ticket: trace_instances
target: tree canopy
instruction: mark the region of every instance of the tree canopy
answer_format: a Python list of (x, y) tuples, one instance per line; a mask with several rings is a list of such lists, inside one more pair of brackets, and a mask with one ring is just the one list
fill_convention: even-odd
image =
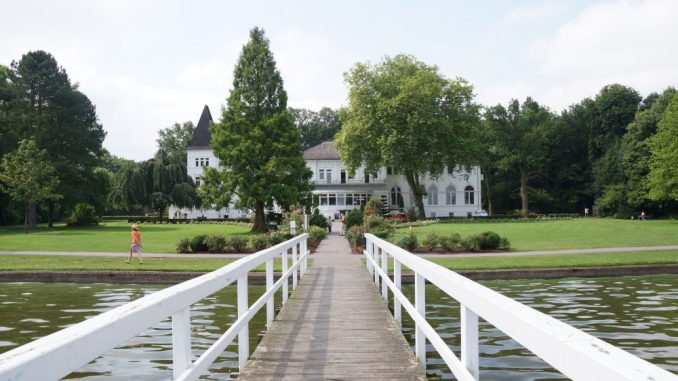
[(283, 81), (269, 47), (269, 42), (261, 28), (253, 28), (250, 33), (250, 39), (244, 47), (234, 70), (233, 88), (223, 111), (221, 121), (211, 126), (211, 146), (223, 169), (216, 174), (216, 169), (211, 169), (204, 178), (205, 186), (220, 189), (222, 194), (218, 201), (208, 197), (205, 204), (215, 204), (230, 201), (233, 195), (237, 195), (236, 208), (253, 209), (256, 215), (252, 231), (266, 231), (265, 208), (272, 208), (275, 203), (284, 208), (289, 208), (311, 190), (310, 178), (312, 173), (307, 167), (302, 155), (299, 133), (287, 108), (287, 95), (283, 86)]
[(299, 130), (301, 137), (302, 150), (306, 150), (323, 142), (332, 140), (336, 134), (341, 128), (341, 124), (339, 116), (339, 112), (327, 107), (323, 107), (318, 112), (306, 109), (289, 108), (295, 124)]
[(667, 107), (659, 123), (656, 135), (652, 137), (649, 144), (652, 154), (648, 179), (651, 198), (657, 200), (665, 200), (678, 201), (678, 176), (675, 169), (678, 168), (678, 95), (674, 95), (670, 103)]
[(191, 120), (183, 123), (175, 123), (171, 126), (158, 131), (158, 139), (156, 139), (159, 148), (169, 156), (176, 157), (182, 160), (186, 160), (187, 147), (192, 137), (195, 128)]
[(348, 87), (348, 106), (342, 110), (342, 128), (335, 140), (343, 161), (352, 175), (361, 165), (368, 173), (375, 172), (382, 166), (394, 167), (403, 173), (411, 189), (419, 217), (424, 219), (425, 213), (422, 199), (426, 192), (420, 182), (427, 173), (434, 178), (440, 176), (445, 170), (452, 171), (459, 166), (470, 166), (478, 164), (479, 148), (477, 133), (479, 122), (479, 107), (473, 101), (473, 88), (462, 77), (451, 81), (440, 74), (437, 67), (428, 65), (409, 55), (398, 55), (394, 57), (386, 57), (380, 64), (358, 63), (344, 76)]

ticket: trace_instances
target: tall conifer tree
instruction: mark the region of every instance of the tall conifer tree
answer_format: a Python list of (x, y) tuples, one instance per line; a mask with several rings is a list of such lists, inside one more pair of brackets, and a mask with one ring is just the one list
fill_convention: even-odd
[[(287, 109), (287, 97), (282, 80), (263, 30), (255, 27), (250, 33), (250, 40), (243, 48), (234, 72), (233, 88), (223, 111), (221, 122), (211, 125), (212, 149), (221, 162), (221, 172), (210, 167), (204, 177), (206, 187), (220, 190), (218, 197), (208, 197), (207, 202), (222, 207), (224, 203), (230, 201), (233, 195), (237, 195), (236, 208), (254, 209), (255, 215), (253, 231), (259, 232), (266, 231), (265, 208), (272, 208), (275, 203), (286, 209), (299, 200), (303, 194), (311, 190), (310, 178), (311, 174), (302, 156), (299, 134)], [(203, 192), (203, 194), (214, 194), (214, 192)]]

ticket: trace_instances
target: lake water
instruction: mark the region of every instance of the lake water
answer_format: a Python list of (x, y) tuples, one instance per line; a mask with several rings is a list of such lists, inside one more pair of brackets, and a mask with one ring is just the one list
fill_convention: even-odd
[[(664, 368), (678, 374), (678, 281), (671, 275), (656, 276), (544, 280), (491, 281), (482, 284), (572, 325)], [(115, 285), (34, 284), (0, 284), (0, 352), (6, 351), (158, 290), (163, 286)], [(87, 380), (151, 380), (171, 378), (171, 324), (167, 319), (72, 374), (67, 378)], [(564, 379), (559, 373), (508, 337), (481, 320), (480, 326), (481, 378), (487, 380), (549, 380)], [(194, 355), (198, 356), (237, 318), (235, 287), (230, 287), (192, 306), (192, 330)], [(427, 286), (427, 318), (455, 352), (459, 353), (459, 305), (432, 286)], [(237, 347), (231, 346), (213, 365), (211, 373), (201, 379), (223, 379), (226, 374), (237, 370)], [(427, 371), (430, 379), (453, 379), (452, 375), (434, 352), (428, 352)], [(265, 328), (265, 311), (261, 311), (250, 324), (251, 348), (255, 346), (257, 334)], [(265, 289), (261, 286), (250, 286), (250, 302), (254, 301)], [(404, 317), (405, 336), (413, 342), (412, 322)], [(404, 291), (411, 296), (414, 287), (406, 286)]]

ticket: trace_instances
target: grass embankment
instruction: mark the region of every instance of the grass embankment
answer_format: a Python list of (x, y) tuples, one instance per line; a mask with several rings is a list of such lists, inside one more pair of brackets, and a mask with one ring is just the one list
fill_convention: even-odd
[[(510, 240), (512, 251), (525, 251), (596, 248), (611, 247), (628, 247), (678, 245), (678, 220), (661, 220), (647, 221), (592, 218), (567, 220), (522, 222), (480, 222), (467, 223), (463, 222), (445, 223), (439, 223), (413, 228), (420, 242), (431, 232), (435, 232), (440, 235), (447, 235), (454, 232), (459, 233), (462, 237), (486, 231), (492, 231)], [(396, 243), (400, 236), (406, 233), (408, 228), (397, 229), (391, 241)]]
[[(50, 230), (44, 225), (40, 225), (37, 230), (24, 235), (23, 226), (0, 227), (0, 250), (11, 251), (46, 251), (69, 252), (128, 252), (131, 240), (130, 231), (131, 224), (123, 222), (107, 222), (97, 226), (85, 227), (69, 227), (63, 224), (58, 224)], [(190, 238), (202, 234), (220, 234), (225, 236), (242, 235), (249, 235), (250, 227), (238, 225), (214, 224), (139, 224), (142, 235), (143, 246), (145, 252), (160, 253), (176, 253), (176, 243), (183, 238)]]
[(604, 266), (643, 265), (674, 264), (678, 263), (678, 250), (676, 251), (659, 251), (612, 253), (580, 254), (544, 255), (482, 257), (476, 258), (434, 258), (430, 261), (452, 270), (481, 270), (504, 269), (545, 268), (597, 267)]
[[(0, 255), (0, 271), (62, 271), (66, 270), (79, 271), (117, 271), (121, 270), (134, 271), (173, 271), (202, 272), (213, 271), (234, 261), (236, 259), (202, 258), (189, 259), (185, 258), (145, 258), (143, 265), (139, 264), (136, 254), (131, 264), (125, 264), (126, 257), (99, 257), (65, 256), (19, 255)], [(281, 260), (274, 260), (274, 271), (281, 271)], [(254, 270), (264, 272), (266, 265), (261, 265)]]

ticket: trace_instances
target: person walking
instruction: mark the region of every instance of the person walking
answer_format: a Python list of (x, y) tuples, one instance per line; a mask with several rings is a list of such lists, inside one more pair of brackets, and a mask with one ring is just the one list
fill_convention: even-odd
[(143, 265), (141, 234), (136, 223), (132, 225), (132, 230), (131, 234), (132, 238), (132, 243), (130, 247), (128, 259), (127, 259), (126, 263), (130, 263), (134, 252), (138, 253), (139, 259), (139, 263)]
[(340, 229), (340, 235), (344, 236), (345, 234), (345, 215), (344, 213), (340, 213), (340, 223), (341, 221)]

